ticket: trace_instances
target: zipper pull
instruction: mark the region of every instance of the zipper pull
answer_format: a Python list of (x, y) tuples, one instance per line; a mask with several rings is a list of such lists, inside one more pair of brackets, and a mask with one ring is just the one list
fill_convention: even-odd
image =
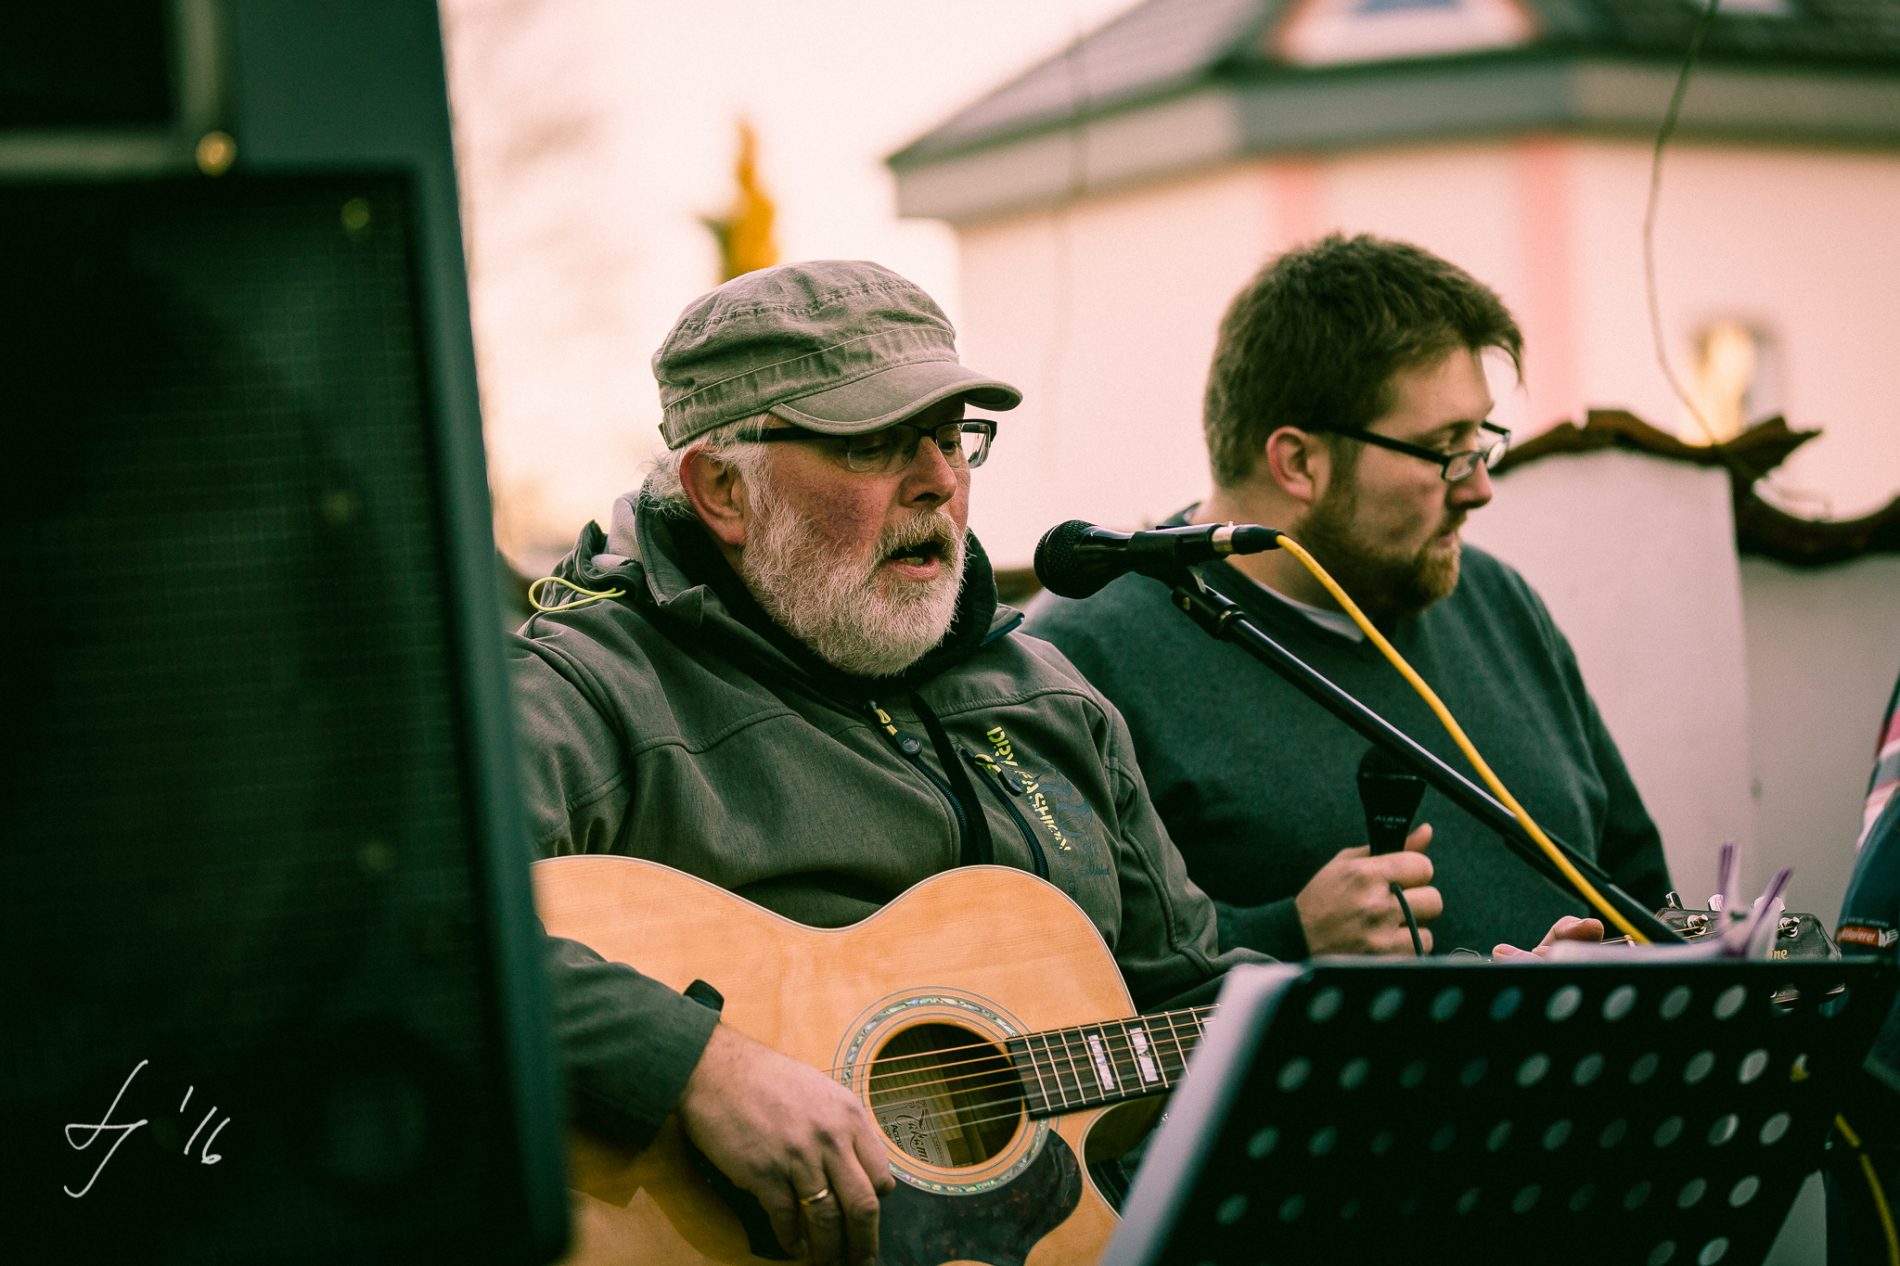
[(872, 699), (867, 701), (869, 710), (899, 750), (908, 757), (915, 758), (919, 756), (924, 746), (922, 740), (897, 728), (894, 719)]
[(979, 754), (966, 747), (960, 749), (965, 757), (976, 767), (992, 776), (1013, 795), (1020, 796), (1026, 793), (1026, 785), (1015, 771), (1007, 769), (996, 762), (993, 758)]

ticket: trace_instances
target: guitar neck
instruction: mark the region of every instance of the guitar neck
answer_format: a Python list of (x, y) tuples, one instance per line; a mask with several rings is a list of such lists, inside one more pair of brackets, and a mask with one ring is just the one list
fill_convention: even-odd
[(1209, 1006), (1153, 1014), (1089, 1025), (1041, 1031), (1008, 1039), (1007, 1051), (1023, 1083), (1028, 1115), (1035, 1119), (1167, 1093), (1178, 1083), (1214, 1009)]

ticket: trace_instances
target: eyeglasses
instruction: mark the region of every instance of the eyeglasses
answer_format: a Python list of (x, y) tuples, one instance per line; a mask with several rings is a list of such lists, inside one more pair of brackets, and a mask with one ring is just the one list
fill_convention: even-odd
[(854, 472), (888, 474), (904, 469), (913, 461), (924, 438), (929, 435), (950, 467), (979, 467), (985, 462), (997, 426), (992, 420), (963, 420), (927, 427), (903, 421), (866, 434), (835, 436), (796, 427), (773, 428), (750, 437), (754, 442), (801, 442), (826, 441), (839, 446), (845, 465)]
[(1480, 430), (1496, 437), (1479, 448), (1452, 453), (1447, 453), (1402, 441), (1362, 429), (1338, 427), (1315, 427), (1316, 431), (1339, 435), (1429, 461), (1440, 466), (1442, 478), (1447, 482), (1459, 482), (1473, 475), (1481, 465), (1488, 469), (1495, 466), (1508, 449), (1510, 437), (1509, 429), (1486, 422), (1480, 424)]

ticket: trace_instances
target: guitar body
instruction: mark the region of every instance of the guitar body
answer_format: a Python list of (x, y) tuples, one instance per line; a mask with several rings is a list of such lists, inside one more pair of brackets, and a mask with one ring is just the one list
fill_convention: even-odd
[[(1099, 1259), (1117, 1219), (1086, 1173), (1087, 1134), (1109, 1108), (1031, 1120), (1003, 1044), (1011, 1036), (1132, 1015), (1132, 1005), (1113, 959), (1086, 914), (1057, 889), (1019, 870), (985, 866), (951, 871), (921, 883), (862, 923), (826, 931), (792, 922), (679, 871), (636, 859), (592, 855), (545, 860), (532, 867), (537, 906), (550, 934), (577, 940), (679, 990), (700, 979), (724, 996), (723, 1021), (755, 1039), (837, 1077), (858, 1095), (883, 1128), (897, 1189), (882, 1202), (879, 1261), (892, 1266), (977, 1262), (990, 1266), (1079, 1266)], [(575, 1261), (758, 1264), (743, 1225), (699, 1169), (676, 1124), (670, 1120), (653, 1146), (635, 1153), (581, 1134), (572, 1140), (569, 1180), (576, 1193)]]

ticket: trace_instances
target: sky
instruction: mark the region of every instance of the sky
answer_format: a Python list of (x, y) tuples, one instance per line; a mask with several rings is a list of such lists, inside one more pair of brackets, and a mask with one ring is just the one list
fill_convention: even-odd
[(518, 566), (538, 567), (565, 550), (587, 518), (605, 518), (614, 497), (637, 486), (645, 461), (657, 448), (658, 405), (647, 360), (682, 307), (718, 281), (716, 244), (700, 218), (725, 211), (733, 195), (739, 119), (757, 131), (760, 178), (777, 203), (780, 258), (871, 257), (914, 279), (958, 318), (956, 246), (940, 223), (898, 220), (885, 156), (1135, 2), (1131, 0), (960, 0), (953, 4), (863, 0), (444, 0), (443, 13), (483, 407), (500, 544)]

